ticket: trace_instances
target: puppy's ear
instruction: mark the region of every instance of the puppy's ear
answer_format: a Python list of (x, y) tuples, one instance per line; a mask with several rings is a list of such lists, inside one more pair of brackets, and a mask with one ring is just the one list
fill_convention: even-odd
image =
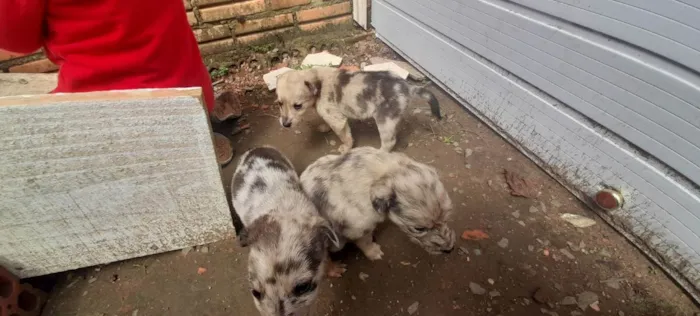
[(320, 94), (321, 86), (321, 82), (318, 80), (310, 81), (306, 80), (308, 81), (304, 81), (304, 83), (312, 95), (317, 96)]
[(397, 206), (397, 198), (392, 179), (390, 175), (385, 175), (379, 179), (374, 182), (371, 186), (370, 191), (370, 196), (373, 208), (378, 212), (387, 212), (393, 209)]
[(256, 243), (275, 243), (280, 239), (281, 228), (278, 222), (267, 214), (254, 221), (249, 225), (241, 230), (238, 235), (239, 243), (243, 248)]

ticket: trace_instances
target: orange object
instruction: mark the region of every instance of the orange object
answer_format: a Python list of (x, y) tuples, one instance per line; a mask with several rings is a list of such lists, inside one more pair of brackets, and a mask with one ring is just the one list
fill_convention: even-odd
[(197, 274), (202, 275), (207, 272), (207, 269), (203, 267), (199, 267), (197, 271)]
[(476, 229), (474, 230), (466, 230), (462, 233), (461, 238), (465, 240), (479, 240), (488, 239), (489, 237), (490, 236), (481, 230)]

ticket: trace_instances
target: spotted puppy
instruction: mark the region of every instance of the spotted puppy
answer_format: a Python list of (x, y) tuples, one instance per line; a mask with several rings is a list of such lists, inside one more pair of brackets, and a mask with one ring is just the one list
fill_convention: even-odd
[(302, 190), (299, 179), (291, 162), (276, 149), (269, 147), (260, 147), (244, 153), (233, 177), (231, 191), (233, 205), (245, 227), (239, 234), (239, 241), (244, 246), (251, 245), (248, 267), (250, 287), (256, 306), (262, 315), (303, 315), (317, 295), (318, 286), (325, 274), (325, 269), (328, 259), (328, 248), (332, 241), (337, 244), (337, 238), (326, 220), (321, 217), (314, 205)]
[(342, 154), (353, 147), (353, 140), (347, 119), (357, 119), (362, 120), (372, 118), (376, 121), (381, 139), (381, 150), (391, 151), (396, 143), (397, 126), (412, 97), (419, 96), (429, 102), (433, 114), (440, 119), (440, 111), (438, 102), (434, 95), (424, 88), (413, 86), (404, 80), (387, 72), (351, 72), (328, 67), (286, 72), (278, 78), (276, 90), (281, 113), (279, 122), (285, 127), (291, 127), (298, 123), (306, 110), (314, 109), (327, 124), (319, 127), (320, 131), (327, 131), (329, 127), (335, 132), (343, 143), (339, 148)]
[(446, 225), (452, 209), (452, 203), (434, 168), (415, 161), (400, 153), (389, 153), (370, 147), (360, 147), (341, 155), (329, 155), (322, 157), (309, 166), (301, 175), (302, 186), (324, 217), (329, 220), (340, 237), (340, 249), (347, 240), (353, 241), (371, 261), (381, 259), (383, 253), (379, 245), (373, 242), (373, 229), (387, 218), (394, 223), (416, 243), (432, 254), (448, 253), (453, 250), (455, 241), (455, 232)]

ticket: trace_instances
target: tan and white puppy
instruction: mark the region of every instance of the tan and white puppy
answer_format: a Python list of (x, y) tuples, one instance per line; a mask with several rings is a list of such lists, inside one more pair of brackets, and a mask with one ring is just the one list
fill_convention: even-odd
[(396, 142), (397, 126), (412, 97), (419, 96), (429, 102), (432, 112), (437, 118), (441, 118), (438, 101), (431, 92), (421, 87), (412, 86), (406, 81), (387, 72), (353, 72), (327, 67), (321, 67), (305, 70), (289, 71), (278, 77), (276, 90), (281, 113), (280, 124), (285, 127), (291, 127), (298, 123), (307, 110), (314, 109), (327, 125), (320, 126), (320, 131), (327, 131), (329, 127), (335, 132), (343, 143), (339, 149), (342, 154), (352, 148), (354, 142), (347, 119), (365, 120), (373, 117), (378, 127), (381, 140), (381, 149), (391, 152)]
[(359, 147), (341, 155), (329, 155), (322, 157), (309, 166), (300, 177), (304, 189), (324, 217), (328, 219), (336, 232), (340, 237), (340, 249), (347, 240), (353, 241), (371, 261), (381, 259), (383, 253), (379, 245), (373, 242), (373, 232), (376, 226), (387, 218), (395, 224), (415, 242), (432, 254), (450, 253), (454, 249), (455, 239), (455, 232), (447, 225), (452, 208), (452, 203), (434, 168), (415, 161), (400, 153), (390, 153), (370, 147)]
[(243, 246), (250, 246), (248, 269), (251, 290), (256, 306), (263, 316), (274, 316), (305, 315), (317, 294), (319, 284), (325, 276), (329, 245), (339, 243), (328, 222), (320, 216), (315, 206), (303, 191), (298, 177), (292, 164), (283, 154), (271, 147), (262, 147), (250, 150), (243, 155), (233, 177), (231, 191), (233, 205), (245, 227), (239, 234), (239, 240)]

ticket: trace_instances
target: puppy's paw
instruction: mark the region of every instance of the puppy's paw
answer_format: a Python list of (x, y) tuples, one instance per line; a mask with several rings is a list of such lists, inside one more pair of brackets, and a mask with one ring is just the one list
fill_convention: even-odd
[(344, 154), (348, 152), (352, 149), (352, 146), (346, 144), (342, 144), (344, 145), (339, 146), (338, 151), (342, 154)]
[(345, 264), (339, 263), (332, 261), (331, 260), (328, 264), (327, 269), (327, 276), (329, 277), (336, 278), (340, 278), (347, 270), (347, 265)]
[(372, 261), (381, 260), (384, 254), (380, 247), (377, 243), (373, 243), (364, 248), (363, 252), (368, 259)]
[(322, 133), (326, 133), (330, 131), (331, 130), (330, 126), (324, 123), (321, 124), (317, 126), (317, 131)]

